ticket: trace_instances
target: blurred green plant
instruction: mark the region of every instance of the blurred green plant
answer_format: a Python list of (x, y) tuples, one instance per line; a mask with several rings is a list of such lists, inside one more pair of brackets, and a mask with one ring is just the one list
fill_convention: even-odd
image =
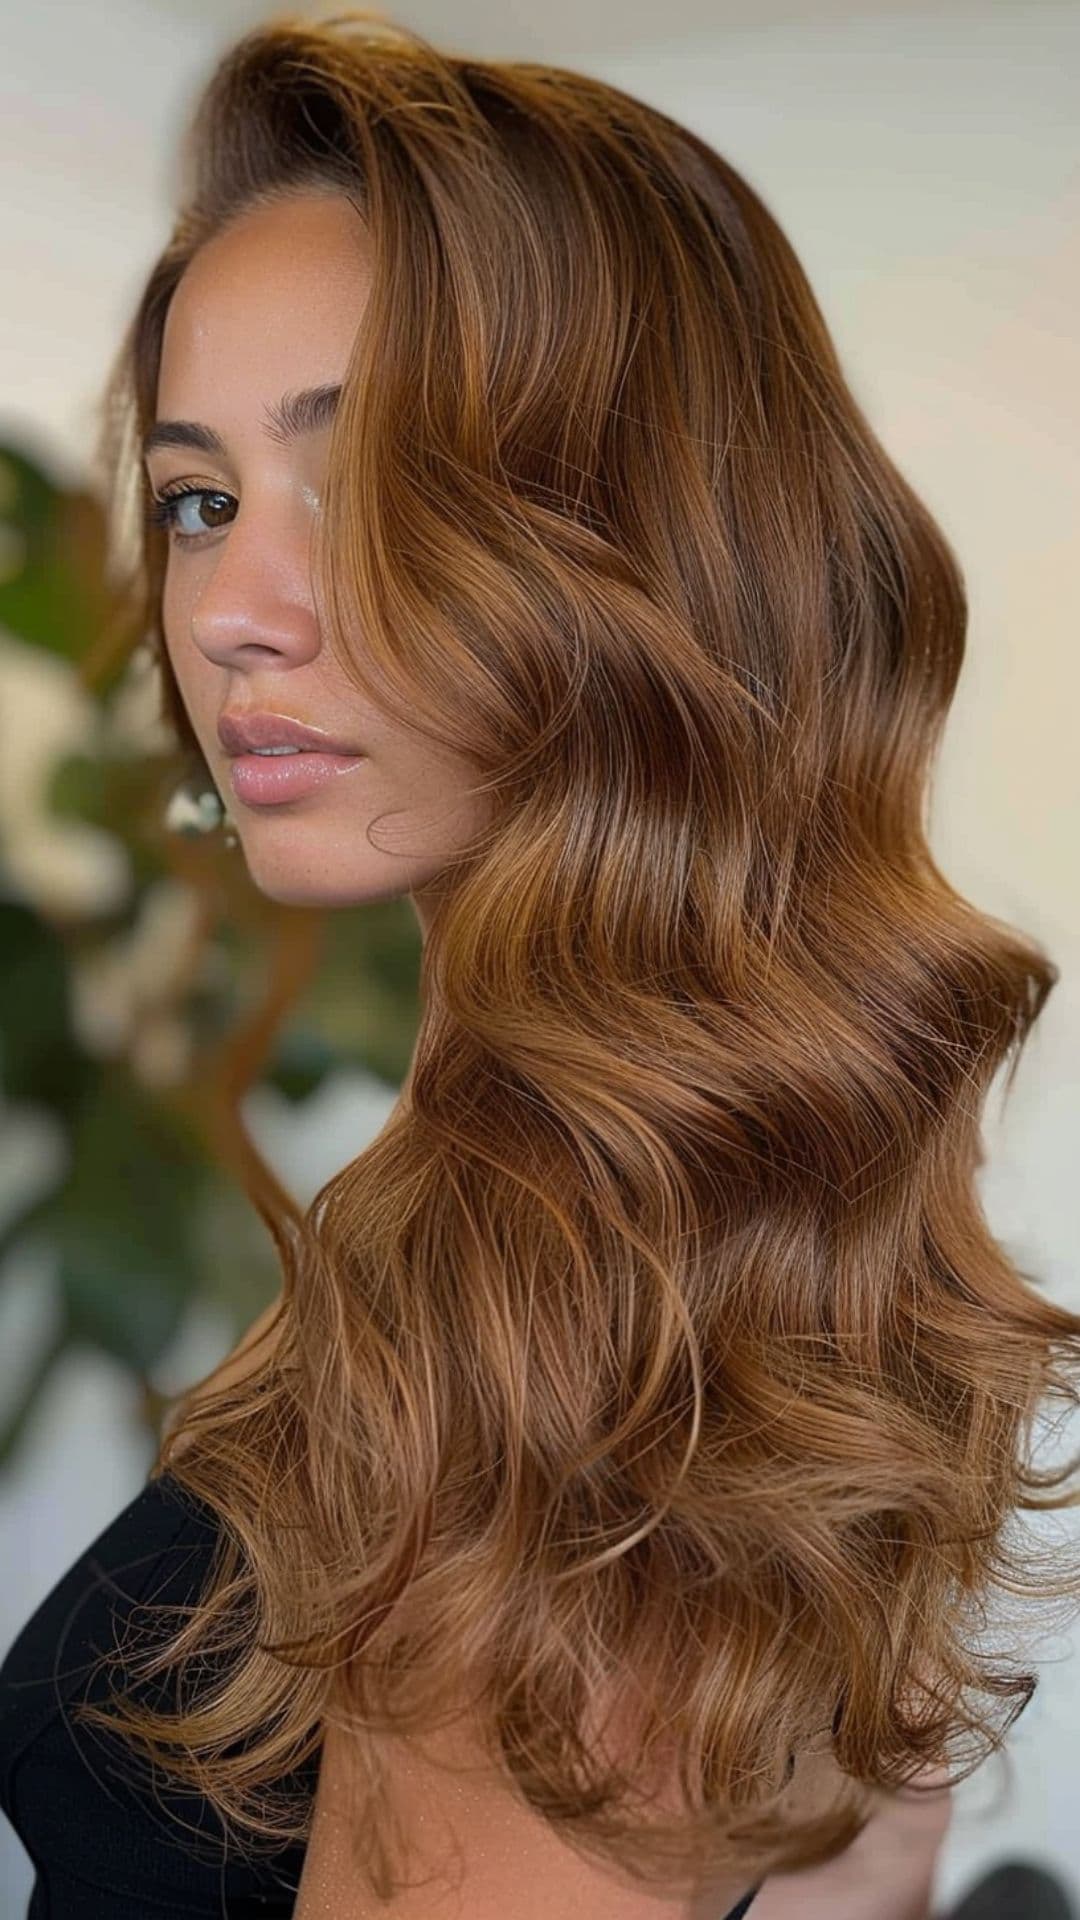
[(0, 1411), (0, 1468), (12, 1459), (52, 1367), (75, 1345), (99, 1349), (130, 1370), (139, 1386), (139, 1416), (156, 1443), (168, 1404), (152, 1377), (191, 1308), (202, 1299), (224, 1307), (237, 1337), (278, 1288), (277, 1250), (242, 1182), (235, 1113), (250, 1089), (269, 1087), (300, 1108), (339, 1067), (361, 1067), (396, 1090), (407, 1071), (418, 1023), (420, 937), (407, 901), (322, 913), (269, 903), (253, 888), (240, 857), (216, 836), (195, 842), (166, 832), (161, 797), (184, 770), (162, 714), (158, 674), (144, 647), (122, 659), (90, 690), (78, 668), (123, 614), (108, 580), (104, 515), (92, 492), (63, 487), (25, 446), (0, 447), (0, 1138), (43, 1116), (59, 1137), (58, 1174), (39, 1192), (10, 1194), (0, 1226), (0, 1285), (29, 1251), (45, 1251), (59, 1301), (54, 1331)]

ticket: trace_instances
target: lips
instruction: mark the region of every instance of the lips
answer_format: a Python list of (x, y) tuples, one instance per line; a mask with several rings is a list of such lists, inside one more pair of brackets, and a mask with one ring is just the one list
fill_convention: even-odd
[[(254, 808), (279, 805), (303, 797), (362, 764), (364, 756), (354, 744), (285, 715), (255, 711), (248, 713), (222, 713), (217, 726), (220, 743), (230, 757), (229, 781), (235, 798)], [(258, 750), (285, 747), (297, 749), (288, 753), (269, 754)]]
[(217, 730), (221, 746), (231, 756), (248, 754), (259, 749), (289, 746), (307, 752), (355, 757), (363, 752), (355, 742), (347, 741), (325, 730), (301, 722), (290, 716), (264, 711), (253, 711), (248, 713), (226, 712), (220, 716)]
[(229, 781), (234, 796), (248, 807), (264, 808), (303, 798), (338, 778), (347, 775), (366, 764), (365, 756), (303, 750), (292, 754), (262, 756), (256, 753), (234, 755), (229, 762)]

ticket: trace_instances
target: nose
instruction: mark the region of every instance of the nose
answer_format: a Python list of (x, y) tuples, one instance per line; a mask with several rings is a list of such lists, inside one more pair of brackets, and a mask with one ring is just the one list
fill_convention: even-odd
[(190, 638), (207, 659), (224, 668), (244, 670), (301, 666), (319, 653), (319, 629), (312, 595), (310, 553), (313, 528), (310, 517), (297, 512), (289, 518), (240, 511), (213, 551), (213, 561), (190, 608)]

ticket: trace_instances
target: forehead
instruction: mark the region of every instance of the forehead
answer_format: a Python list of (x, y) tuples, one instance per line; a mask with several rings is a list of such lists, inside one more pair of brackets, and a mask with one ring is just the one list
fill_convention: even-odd
[(187, 266), (171, 298), (164, 329), (158, 387), (158, 414), (177, 409), (185, 394), (206, 404), (245, 390), (273, 399), (290, 384), (342, 377), (371, 282), (366, 228), (355, 208), (340, 194), (303, 194), (272, 206), (249, 210), (203, 245)]

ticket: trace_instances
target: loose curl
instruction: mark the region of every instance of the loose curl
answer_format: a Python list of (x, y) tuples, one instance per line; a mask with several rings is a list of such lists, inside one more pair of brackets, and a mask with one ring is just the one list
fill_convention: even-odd
[[(372, 279), (334, 427), (316, 569), (327, 637), (360, 690), (473, 760), (491, 812), (454, 867), (423, 947), (421, 1020), (409, 1079), (387, 1126), (301, 1210), (269, 1182), (251, 1186), (280, 1251), (284, 1282), (270, 1347), (244, 1380), (185, 1401), (156, 1461), (221, 1521), (207, 1590), (145, 1667), (204, 1674), (171, 1714), (115, 1690), (109, 1708), (83, 1708), (211, 1799), (246, 1841), (306, 1839), (310, 1805), (272, 1792), (336, 1722), (355, 1736), (428, 1729), (466, 1680), (492, 1762), (569, 1843), (652, 1883), (712, 1870), (787, 1871), (833, 1856), (866, 1824), (866, 1789), (893, 1793), (934, 1761), (961, 1778), (1001, 1745), (1037, 1679), (980, 1641), (996, 1589), (1040, 1600), (1080, 1588), (1080, 1575), (1015, 1533), (1018, 1513), (1080, 1504), (1030, 1457), (1036, 1418), (1049, 1399), (1077, 1405), (1080, 1318), (1043, 1297), (991, 1234), (976, 1191), (982, 1108), (996, 1070), (1019, 1052), (1059, 973), (1039, 947), (962, 899), (933, 863), (923, 824), (927, 778), (964, 655), (967, 602), (957, 559), (855, 405), (804, 271), (762, 199), (704, 140), (614, 86), (550, 66), (459, 57), (354, 10), (318, 24), (283, 16), (240, 39), (214, 72), (191, 124), (182, 214), (142, 296), (107, 389), (105, 447), (117, 525), (144, 479), (133, 451), (153, 416), (163, 325), (176, 283), (202, 242), (248, 208), (311, 188), (349, 195), (371, 235)], [(165, 536), (146, 528), (131, 581), (133, 631), (159, 640)], [(794, 1756), (818, 1744), (839, 1769), (827, 1807), (795, 1816), (784, 1798)], [(372, 1885), (393, 1886), (375, 1818), (355, 1822)], [(633, 1732), (633, 1764), (603, 1746), (612, 1696)], [(659, 1762), (673, 1766), (678, 1801), (645, 1819)], [(161, 647), (165, 700), (182, 740), (195, 744)]]

